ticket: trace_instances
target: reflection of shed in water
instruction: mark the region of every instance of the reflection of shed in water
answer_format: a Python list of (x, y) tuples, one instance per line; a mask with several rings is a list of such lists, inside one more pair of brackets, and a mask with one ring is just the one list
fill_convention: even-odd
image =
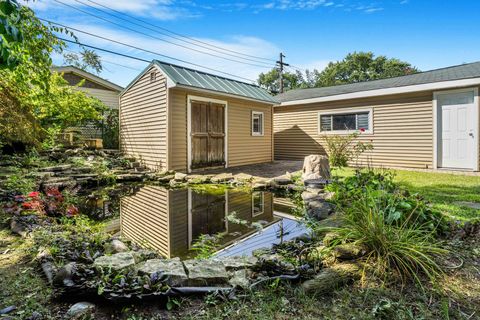
[[(230, 190), (223, 194), (215, 194), (200, 193), (190, 190), (169, 190), (156, 186), (146, 186), (139, 190), (135, 195), (122, 198), (121, 203), (121, 228), (122, 236), (135, 242), (157, 250), (167, 257), (186, 256), (193, 242), (202, 234), (212, 234), (222, 233), (226, 234), (220, 239), (222, 245), (227, 245), (233, 241), (238, 240), (256, 231), (249, 225), (253, 222), (271, 223), (276, 220), (273, 215), (273, 197), (271, 193), (261, 192), (252, 194)], [(226, 219), (227, 213), (231, 215), (235, 212), (235, 219)], [(248, 221), (247, 225), (238, 222), (238, 220)]]

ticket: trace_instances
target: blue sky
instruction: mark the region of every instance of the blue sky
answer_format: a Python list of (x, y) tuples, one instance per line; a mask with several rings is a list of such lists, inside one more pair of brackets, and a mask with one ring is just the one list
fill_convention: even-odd
[[(359, 0), (283, 0), (237, 1), (155, 0), (93, 0), (96, 2), (153, 24), (213, 45), (253, 56), (276, 60), (280, 51), (285, 53), (287, 62), (299, 68), (322, 69), (330, 61), (342, 59), (347, 53), (355, 51), (368, 51), (405, 60), (422, 70), (426, 70), (480, 60), (479, 21), (480, 1), (422, 0), (395, 0), (381, 1)], [(262, 67), (247, 65), (195, 52), (158, 39), (162, 39), (236, 60), (237, 58), (179, 41), (159, 34), (156, 29), (150, 30), (116, 19), (84, 4), (107, 10), (86, 0), (39, 0), (30, 4), (40, 17), (152, 51), (185, 60), (253, 80), (275, 62), (260, 60), (256, 63), (243, 59), (239, 60), (268, 66)], [(121, 85), (126, 85), (145, 67), (146, 63), (99, 52), (104, 61), (104, 70), (101, 76)], [(128, 48), (76, 32), (80, 41), (96, 46), (149, 60), (154, 59), (169, 60), (139, 50)], [(113, 21), (132, 30), (125, 29), (63, 5), (59, 1)], [(55, 54), (54, 59), (55, 64), (63, 64), (62, 57)], [(141, 23), (124, 15), (123, 17), (136, 23)], [(69, 50), (78, 51), (78, 47), (72, 45)], [(148, 34), (143, 36), (134, 30)]]

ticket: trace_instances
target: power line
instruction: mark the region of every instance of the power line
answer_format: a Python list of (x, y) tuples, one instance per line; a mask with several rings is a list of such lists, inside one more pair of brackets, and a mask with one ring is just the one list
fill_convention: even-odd
[[(104, 13), (108, 15), (127, 22), (140, 27), (163, 35), (183, 42), (222, 54), (258, 63), (265, 63), (264, 59), (265, 60), (270, 61), (276, 61), (274, 60), (252, 56), (234, 51), (235, 54), (224, 52), (231, 50), (222, 48), (217, 50), (217, 46), (208, 43), (184, 36), (178, 35), (178, 36), (173, 32), (165, 28), (160, 27), (143, 20), (127, 14), (121, 12), (108, 7), (100, 3), (90, 0), (86, 0), (89, 2), (94, 4), (94, 5), (102, 7), (114, 12), (118, 13), (121, 15), (114, 14), (107, 11), (103, 10), (79, 0), (73, 0), (76, 2), (100, 12)], [(130, 19), (142, 22), (138, 23), (131, 20)], [(123, 18), (124, 16), (131, 18), (129, 19)], [(158, 31), (160, 30), (165, 30), (166, 32)], [(173, 33), (174, 35), (168, 34)], [(189, 40), (185, 40), (185, 38)], [(147, 26), (143, 25), (146, 24)]]
[(215, 54), (210, 53), (183, 45), (151, 35), (123, 25), (102, 17), (81, 9), (63, 2), (59, 0), (53, 0), (56, 2), (63, 5), (71, 8), (78, 11), (91, 16), (119, 27), (151, 38), (184, 48), (193, 51), (214, 57), (234, 62), (242, 64), (254, 66), (264, 68), (270, 68), (273, 66), (262, 65), (245, 62), (238, 60), (220, 56)]
[[(152, 61), (141, 58), (136, 57), (121, 53), (106, 49), (101, 48), (83, 43), (59, 37), (57, 37), (59, 40), (79, 45), (93, 49), (109, 53), (144, 62), (150, 63)], [(153, 52), (150, 53), (169, 59), (178, 61), (187, 64), (204, 69), (223, 74), (233, 77), (245, 80), (251, 82), (255, 82), (254, 80), (246, 78), (229, 73), (201, 65), (184, 60), (168, 56)], [(135, 47), (139, 50), (148, 51), (146, 50)], [(121, 43), (114, 40), (110, 40), (114, 42)], [(126, 45), (129, 46), (131, 45)], [(130, 46), (133, 47), (135, 46)]]
[(275, 62), (275, 60), (273, 59), (261, 57), (256, 56), (243, 53), (233, 50), (214, 45), (188, 36), (186, 36), (163, 27), (159, 26), (125, 13), (106, 6), (102, 4), (92, 0), (86, 0), (89, 2), (101, 7), (108, 9), (117, 13), (122, 16), (126, 16), (161, 30), (162, 30), (179, 37), (172, 37), (178, 40), (185, 41), (180, 39), (183, 38), (188, 39), (194, 42), (199, 43), (205, 45), (229, 52), (245, 56), (261, 60)]
[[(106, 63), (119, 66), (124, 68), (136, 71), (143, 71), (140, 69), (128, 66), (118, 63), (107, 60), (105, 60), (102, 56), (101, 61), (102, 63)], [(72, 50), (66, 49), (62, 49), (65, 51), (77, 54), (82, 54), (80, 53)]]

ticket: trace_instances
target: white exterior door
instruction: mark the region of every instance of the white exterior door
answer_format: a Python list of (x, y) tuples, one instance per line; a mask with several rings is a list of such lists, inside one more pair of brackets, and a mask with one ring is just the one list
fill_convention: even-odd
[(477, 130), (478, 122), (474, 96), (475, 96), (473, 89), (472, 91), (444, 94), (439, 94), (437, 102), (439, 119), (439, 141), (439, 167), (447, 168), (470, 169), (475, 170), (477, 166), (476, 152), (477, 146)]

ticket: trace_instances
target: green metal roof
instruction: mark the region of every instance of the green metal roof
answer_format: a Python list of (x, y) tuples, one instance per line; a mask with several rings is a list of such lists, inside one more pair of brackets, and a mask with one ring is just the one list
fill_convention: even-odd
[(290, 90), (282, 94), (277, 95), (275, 98), (281, 102), (288, 102), (298, 100), (318, 98), (322, 97), (366, 91), (381, 89), (393, 88), (446, 81), (459, 80), (480, 77), (480, 62), (465, 64), (427, 71), (409, 75), (384, 79), (361, 82), (350, 84), (316, 88)]
[(256, 85), (243, 82), (215, 75), (192, 69), (156, 60), (152, 62), (161, 69), (169, 79), (177, 85), (217, 92), (246, 98), (275, 104), (279, 102), (264, 89)]

